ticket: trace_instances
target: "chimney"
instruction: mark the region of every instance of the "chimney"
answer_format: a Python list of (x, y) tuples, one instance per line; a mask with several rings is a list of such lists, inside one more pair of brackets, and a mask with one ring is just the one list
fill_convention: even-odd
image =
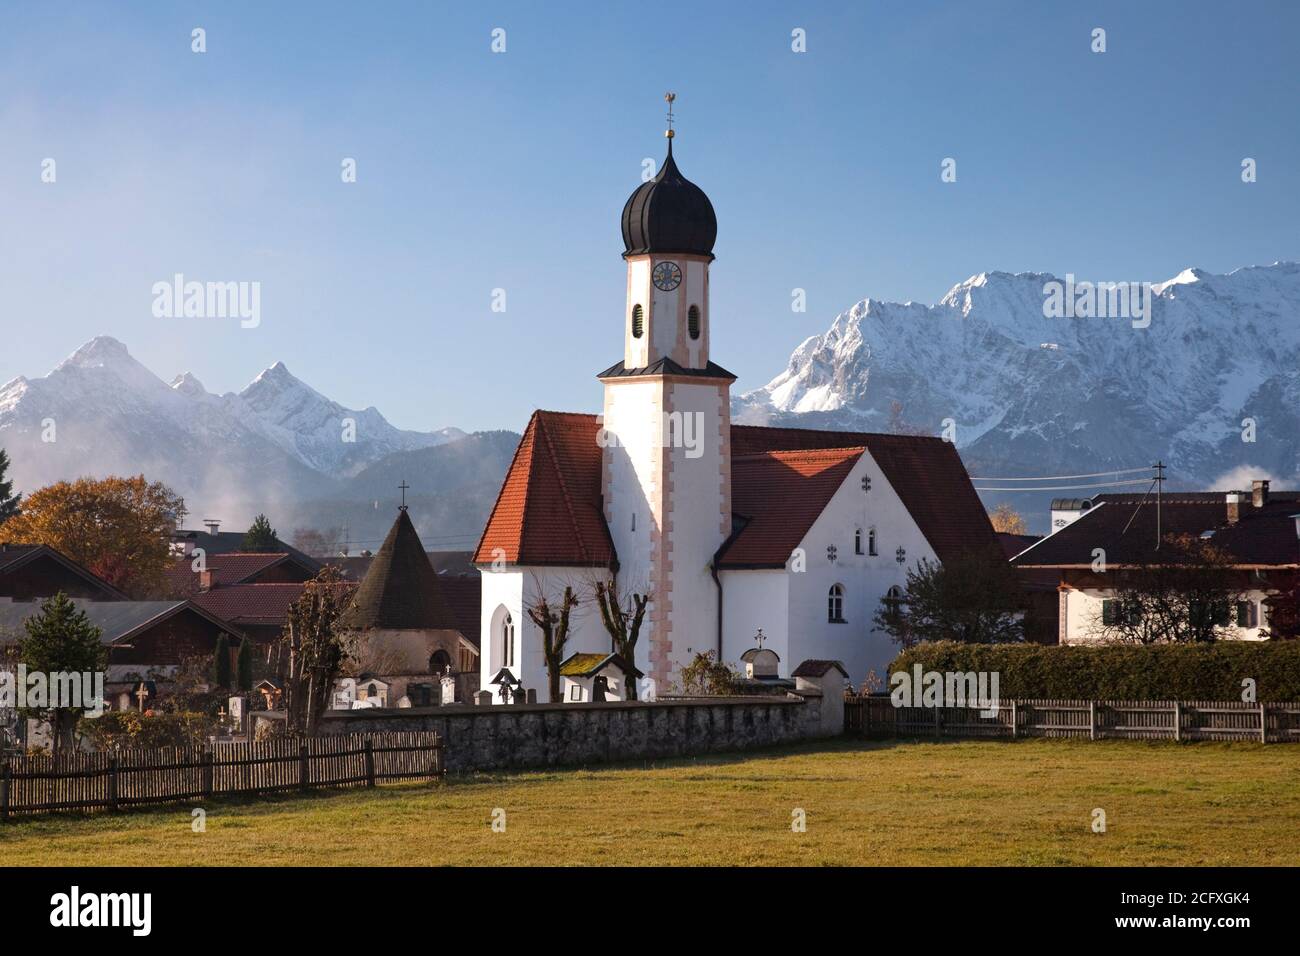
[(1235, 525), (1239, 522), (1241, 501), (1243, 494), (1239, 492), (1228, 492), (1226, 496), (1227, 524), (1230, 526)]
[(207, 591), (212, 589), (214, 585), (213, 578), (213, 572), (210, 570), (204, 570), (199, 573), (199, 587), (201, 591)]
[(214, 535), (218, 533), (220, 523), (220, 519), (204, 519), (203, 522), (207, 528), (209, 534)]
[(1267, 480), (1254, 480), (1252, 483), (1252, 506), (1257, 509), (1262, 508), (1268, 503), (1268, 495), (1270, 482)]

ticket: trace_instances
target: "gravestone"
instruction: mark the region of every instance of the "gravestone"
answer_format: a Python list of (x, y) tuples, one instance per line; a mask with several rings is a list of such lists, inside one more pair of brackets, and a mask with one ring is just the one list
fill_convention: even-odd
[(441, 704), (444, 705), (455, 703), (456, 693), (456, 679), (450, 675), (446, 675), (441, 678)]
[(475, 697), (477, 705), (487, 706), (491, 706), (493, 695), (490, 691), (480, 691)]

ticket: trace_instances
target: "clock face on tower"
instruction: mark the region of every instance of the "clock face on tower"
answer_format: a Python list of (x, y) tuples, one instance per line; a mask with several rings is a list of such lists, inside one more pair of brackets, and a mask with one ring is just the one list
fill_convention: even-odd
[(671, 291), (677, 288), (682, 278), (682, 273), (676, 262), (664, 261), (657, 264), (653, 271), (652, 277), (654, 285), (662, 291)]

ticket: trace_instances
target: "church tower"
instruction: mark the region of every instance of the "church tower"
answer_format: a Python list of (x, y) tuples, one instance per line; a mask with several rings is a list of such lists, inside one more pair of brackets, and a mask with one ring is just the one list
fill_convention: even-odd
[(617, 578), (620, 594), (649, 592), (652, 598), (638, 644), (636, 663), (664, 692), (695, 653), (717, 648), (719, 593), (711, 572), (711, 559), (731, 531), (729, 387), (736, 377), (710, 360), (709, 275), (717, 229), (716, 217), (707, 195), (682, 175), (673, 157), (672, 100), (669, 93), (668, 151), (658, 175), (640, 185), (625, 203), (621, 223), (627, 272), (623, 360), (598, 376), (605, 388), (602, 432), (603, 506), (619, 564)]

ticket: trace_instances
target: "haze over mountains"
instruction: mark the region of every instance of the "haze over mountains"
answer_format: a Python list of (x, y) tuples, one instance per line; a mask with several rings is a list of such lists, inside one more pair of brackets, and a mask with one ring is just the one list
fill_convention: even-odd
[[(1126, 318), (1045, 318), (1044, 284), (1057, 278), (1047, 274), (990, 272), (959, 282), (936, 306), (865, 299), (837, 316), (826, 333), (808, 338), (795, 349), (785, 370), (768, 384), (733, 399), (733, 417), (738, 422), (881, 431), (904, 429), (939, 435), (951, 418), (958, 447), (972, 477), (1070, 475), (1148, 466), (1159, 459), (1170, 465), (1170, 488), (1228, 488), (1254, 475), (1294, 486), (1300, 467), (1300, 263), (1284, 262), (1216, 275), (1192, 268), (1153, 286), (1150, 327), (1138, 329)], [(1015, 495), (985, 495), (986, 504), (1009, 498), (1042, 531), (1051, 494)], [(1254, 442), (1243, 441), (1243, 419), (1254, 420)], [(1083, 497), (1097, 492), (1071, 489), (1061, 495)]]
[[(1153, 287), (1150, 327), (1115, 318), (1044, 318), (1044, 274), (988, 272), (959, 283), (935, 306), (864, 299), (796, 348), (785, 370), (766, 385), (733, 398), (734, 421), (874, 431), (907, 430), (939, 435), (950, 418), (963, 459), (973, 477), (1002, 477), (1083, 474), (1168, 463), (1169, 488), (1230, 488), (1264, 476), (1294, 487), (1300, 470), (1300, 263), (1277, 263), (1216, 276), (1193, 268)], [(376, 546), (391, 523), (399, 481), (409, 482), (412, 517), (430, 549), (469, 549), (482, 529), (519, 437), (513, 432), (410, 431), (394, 428), (377, 409), (349, 410), (299, 380), (277, 361), (239, 393), (210, 394), (193, 375), (178, 375), (169, 385), (135, 360), (118, 340), (98, 336), (42, 378), (13, 380), (0, 388), (0, 446), (8, 450), (17, 487), (23, 491), (82, 474), (146, 474), (184, 493), (193, 510), (188, 523), (219, 517), (227, 529), (244, 527), (258, 510), (268, 513), (284, 537), (297, 527), (346, 528), (354, 549)], [(985, 494), (986, 504), (1011, 499), (1035, 529), (1045, 530), (1051, 493), (1025, 494)], [(1252, 420), (1254, 441), (1243, 441), (1245, 419)], [(1086, 496), (1096, 492), (1062, 488), (1062, 496)], [(355, 441), (342, 440), (349, 421), (355, 423)], [(532, 408), (519, 408), (521, 425)]]
[[(178, 375), (169, 385), (133, 358), (123, 343), (103, 335), (85, 344), (44, 378), (18, 378), (0, 387), (0, 446), (9, 450), (16, 487), (26, 492), (52, 481), (84, 475), (139, 474), (163, 481), (185, 496), (192, 509), (189, 524), (211, 516), (229, 527), (245, 527), (255, 512), (266, 511), (286, 538), (295, 526), (326, 527), (347, 525), (353, 541), (381, 539), (391, 521), (399, 470), (413, 487), (411, 503), (426, 502), (416, 525), (444, 537), (452, 531), (470, 534), (482, 527), (476, 513), (485, 515), (518, 436), (490, 432), (462, 445), (468, 436), (455, 427), (428, 433), (396, 429), (375, 409), (348, 410), (294, 377), (283, 363), (276, 362), (239, 393), (212, 394), (191, 374)], [(446, 522), (467, 506), (470, 514), (453, 529)], [(490, 491), (464, 485), (483, 481), (487, 469)]]

